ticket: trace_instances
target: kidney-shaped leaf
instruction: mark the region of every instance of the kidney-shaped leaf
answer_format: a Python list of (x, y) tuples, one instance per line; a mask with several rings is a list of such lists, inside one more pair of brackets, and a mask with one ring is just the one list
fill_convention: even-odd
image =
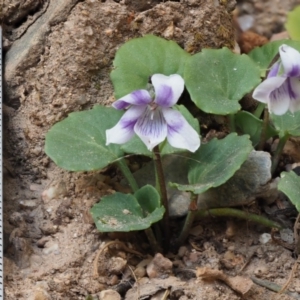
[(300, 111), (298, 111), (294, 113), (288, 112), (283, 115), (278, 116), (278, 115), (271, 114), (271, 119), (277, 131), (278, 130), (280, 134), (278, 135), (283, 136), (287, 134), (294, 136), (300, 136)]
[(223, 115), (236, 113), (240, 108), (239, 102), (245, 94), (251, 91), (260, 81), (260, 70), (256, 65), (248, 56), (235, 54), (227, 48), (217, 50), (213, 49), (205, 49), (201, 52), (191, 57), (187, 61), (184, 76), (187, 89), (192, 99), (200, 109), (208, 113), (218, 114)]
[(199, 194), (204, 192), (212, 187), (216, 187), (224, 183), (234, 175), (234, 174), (241, 166), (246, 159), (253, 148), (248, 135), (238, 136), (234, 133), (232, 133), (222, 140), (214, 139), (206, 144), (201, 145), (200, 149), (195, 154), (191, 156), (188, 177), (190, 185), (181, 185), (173, 182), (172, 185), (183, 191), (190, 191), (196, 194)]
[(177, 44), (173, 41), (168, 41), (162, 38), (151, 35), (147, 35), (141, 38), (135, 38), (125, 43), (117, 52), (114, 61), (114, 69), (111, 73), (111, 77), (114, 87), (116, 100), (117, 99), (138, 89), (145, 89), (149, 80), (149, 77), (158, 73), (166, 75), (176, 74), (183, 75), (183, 72), (186, 59), (191, 55), (186, 52)]
[(300, 178), (297, 174), (292, 171), (293, 172), (282, 172), (281, 174), (281, 178), (278, 184), (278, 190), (282, 191), (290, 200), (296, 207), (299, 213), (300, 211)]
[(300, 30), (299, 32), (300, 24), (300, 6), (297, 6), (294, 10), (288, 13), (287, 20), (285, 26), (290, 36), (293, 40), (297, 40), (300, 41)]
[(158, 192), (152, 187), (146, 186), (137, 191), (135, 195), (119, 193), (103, 197), (100, 202), (94, 205), (91, 210), (92, 216), (98, 230), (102, 232), (124, 232), (148, 229), (153, 223), (154, 223), (162, 219), (165, 209), (160, 205)]
[(65, 119), (52, 127), (46, 135), (45, 153), (59, 166), (70, 171), (85, 171), (101, 169), (124, 155), (119, 145), (113, 145), (105, 146), (106, 140), (105, 131), (115, 125), (119, 120), (124, 112), (102, 106), (95, 106), (92, 110), (72, 113)]
[(153, 186), (149, 185), (145, 185), (137, 191), (134, 195), (136, 198), (143, 211), (143, 215), (146, 216), (155, 211), (155, 209), (160, 207), (161, 205), (160, 200), (160, 196), (156, 189)]
[(283, 44), (286, 44), (294, 48), (299, 51), (300, 51), (300, 42), (289, 40), (277, 40), (279, 41), (274, 41), (266, 44), (253, 50), (248, 54), (251, 59), (258, 65), (263, 72), (262, 75), (263, 77), (266, 70), (267, 69), (274, 58), (279, 51), (279, 47)]
[[(251, 140), (254, 147), (258, 144), (261, 136), (261, 132), (263, 123), (263, 121), (259, 119), (252, 114), (246, 111), (241, 111), (234, 115), (236, 127), (241, 130), (243, 134), (249, 134)], [(266, 133), (266, 137), (267, 139), (278, 134), (277, 133), (270, 125), (268, 125)]]

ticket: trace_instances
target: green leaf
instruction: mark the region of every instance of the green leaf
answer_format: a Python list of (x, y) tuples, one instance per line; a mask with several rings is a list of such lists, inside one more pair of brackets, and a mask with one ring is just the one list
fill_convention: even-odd
[(293, 11), (289, 12), (287, 17), (287, 21), (285, 25), (290, 37), (294, 40), (300, 41), (300, 6), (297, 6)]
[(282, 191), (290, 200), (296, 207), (299, 213), (300, 211), (300, 178), (297, 174), (292, 171), (290, 172), (282, 172), (281, 174), (281, 178), (278, 184), (278, 190)]
[(204, 192), (212, 187), (216, 187), (224, 183), (234, 175), (234, 174), (241, 166), (246, 159), (253, 148), (248, 135), (239, 136), (235, 133), (231, 133), (222, 140), (213, 139), (206, 144), (202, 145), (196, 153), (191, 157), (188, 177), (190, 185), (182, 185), (175, 183), (171, 184), (182, 191), (190, 191), (196, 194), (199, 194)]
[(115, 126), (124, 112), (102, 106), (95, 106), (92, 110), (72, 113), (65, 119), (52, 127), (46, 135), (45, 153), (59, 166), (70, 171), (85, 171), (101, 169), (124, 155), (119, 145), (113, 145), (105, 146), (106, 140), (105, 130)]
[(294, 113), (288, 112), (283, 115), (280, 116), (272, 114), (270, 117), (275, 127), (279, 132), (279, 136), (282, 137), (286, 135), (287, 134), (294, 136), (300, 136), (300, 111), (298, 111)]
[[(151, 157), (152, 157), (153, 153), (147, 149), (145, 145), (138, 136), (135, 135), (132, 139), (122, 146), (121, 148), (124, 152), (139, 155), (145, 155)], [(182, 114), (190, 125), (199, 133), (200, 129), (198, 120), (194, 118), (188, 110), (182, 105), (177, 105), (173, 107), (175, 109), (182, 113)], [(163, 155), (182, 152), (187, 151), (184, 149), (174, 148), (165, 140), (160, 146), (161, 155)]]
[(279, 51), (279, 47), (283, 44), (289, 45), (299, 51), (300, 51), (300, 42), (289, 40), (281, 40), (277, 41), (274, 41), (266, 44), (253, 50), (248, 54), (251, 59), (259, 66), (262, 72), (261, 72), (262, 77), (266, 76), (265, 75), (265, 72), (276, 55)]
[(245, 55), (238, 55), (226, 48), (216, 50), (214, 49), (205, 49), (201, 52), (193, 56), (187, 61), (184, 76), (187, 89), (192, 99), (200, 109), (208, 113), (218, 114), (223, 115), (236, 113), (240, 108), (239, 102), (245, 94), (251, 91), (260, 81), (260, 69)]
[(149, 80), (149, 77), (158, 73), (166, 75), (176, 74), (183, 75), (183, 72), (186, 60), (190, 55), (186, 52), (177, 44), (173, 41), (169, 41), (152, 35), (147, 35), (141, 38), (135, 38), (125, 43), (117, 52), (114, 61), (114, 69), (111, 73), (111, 78), (114, 87), (116, 100), (117, 99), (138, 89), (145, 89)]
[(147, 229), (154, 223), (162, 219), (165, 209), (159, 203), (159, 196), (157, 192), (153, 187), (145, 186), (138, 191), (135, 195), (119, 193), (103, 197), (100, 202), (94, 205), (91, 210), (92, 216), (97, 228), (101, 232), (124, 232)]
[[(244, 134), (249, 134), (251, 140), (254, 147), (259, 143), (260, 139), (263, 122), (263, 121), (259, 119), (252, 114), (246, 111), (241, 111), (234, 115), (235, 119), (235, 123), (237, 128)], [(266, 136), (267, 139), (274, 136), (278, 134), (269, 124), (268, 126)]]
[(146, 216), (155, 211), (155, 209), (161, 206), (160, 200), (160, 196), (156, 189), (153, 186), (149, 185), (145, 185), (137, 191), (134, 195), (137, 199), (137, 200), (143, 211), (143, 215)]

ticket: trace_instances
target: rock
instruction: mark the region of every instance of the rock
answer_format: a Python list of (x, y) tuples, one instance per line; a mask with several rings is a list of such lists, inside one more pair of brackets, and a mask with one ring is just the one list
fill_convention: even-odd
[(47, 203), (51, 200), (59, 196), (64, 197), (67, 193), (66, 183), (62, 181), (57, 184), (49, 187), (48, 189), (44, 190), (42, 194), (42, 198), (45, 203)]
[(188, 212), (188, 209), (191, 201), (190, 198), (190, 194), (191, 193), (178, 191), (173, 193), (169, 200), (169, 214), (171, 218), (177, 218), (185, 216)]
[(137, 278), (138, 279), (142, 278), (146, 275), (146, 271), (144, 267), (137, 267), (134, 271), (134, 273)]
[(271, 158), (269, 153), (261, 151), (252, 151), (249, 155), (247, 160), (243, 164), (239, 170), (224, 184), (216, 188), (212, 188), (198, 197), (198, 209), (204, 209), (216, 207), (229, 207), (246, 205), (250, 203), (259, 196), (263, 197), (263, 195), (269, 191), (269, 182), (271, 179)]
[(169, 276), (170, 273), (171, 275), (173, 264), (169, 259), (164, 257), (162, 254), (158, 253), (157, 253), (153, 259), (147, 267), (147, 274), (149, 277), (150, 278), (165, 278)]
[(99, 295), (99, 300), (121, 300), (121, 297), (119, 293), (113, 290), (103, 290), (105, 291), (101, 291)]
[(36, 289), (36, 290), (32, 292), (32, 294), (28, 300), (51, 300), (51, 298), (47, 291), (46, 291), (43, 289), (39, 287), (37, 288)]
[[(274, 184), (269, 183), (271, 179), (271, 159), (269, 153), (261, 151), (252, 151), (248, 158), (234, 176), (224, 184), (216, 188), (212, 188), (198, 197), (198, 205), (199, 209), (204, 209), (216, 207), (229, 207), (245, 205), (253, 201), (258, 196), (265, 197), (269, 197), (273, 195), (276, 188), (274, 190)], [(179, 182), (183, 184), (187, 183), (187, 160), (184, 156), (178, 157), (172, 155), (163, 158), (164, 170), (166, 182)], [(169, 206), (170, 216), (174, 218), (183, 216), (187, 214), (190, 201), (190, 194), (186, 192), (181, 192), (167, 185), (167, 191), (169, 199)], [(136, 172), (134, 175), (139, 185), (142, 186), (146, 184), (150, 184), (154, 185), (154, 167), (152, 162), (147, 165)]]
[(200, 237), (201, 235), (202, 233), (203, 235), (204, 230), (202, 225), (198, 225), (194, 227), (189, 231), (189, 234), (195, 236)]
[(268, 233), (264, 233), (262, 234), (261, 234), (259, 238), (259, 242), (262, 244), (267, 244), (272, 239), (270, 234)]
[(30, 199), (28, 200), (20, 200), (19, 203), (21, 208), (28, 209), (32, 209), (36, 208), (39, 204), (39, 201), (37, 200)]
[(59, 252), (59, 245), (56, 243), (51, 243), (51, 241), (50, 241), (45, 244), (45, 248), (43, 249), (43, 253), (47, 255), (49, 255), (51, 253), (59, 254), (60, 250)]
[(46, 37), (50, 30), (50, 26), (63, 21), (66, 20), (70, 11), (79, 0), (67, 0), (63, 1), (57, 0), (49, 1), (49, 6), (44, 14), (33, 24), (28, 29), (24, 35), (20, 39), (16, 40), (10, 50), (6, 53), (5, 62), (5, 78), (8, 83), (7, 87), (7, 91), (13, 99), (18, 89), (15, 92), (13, 89), (19, 86), (19, 81), (22, 75), (19, 72), (32, 66), (37, 63), (40, 58), (40, 56), (44, 50), (44, 46)]
[(181, 257), (182, 257), (188, 253), (188, 248), (185, 246), (181, 246), (178, 251), (178, 256)]
[(109, 259), (111, 260), (107, 266), (107, 270), (109, 274), (120, 274), (125, 268), (127, 264), (127, 260), (124, 259), (120, 257), (113, 257)]

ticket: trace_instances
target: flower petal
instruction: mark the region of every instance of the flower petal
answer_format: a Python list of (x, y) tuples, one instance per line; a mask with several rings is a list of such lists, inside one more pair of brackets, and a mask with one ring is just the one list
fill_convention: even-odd
[(119, 99), (112, 104), (112, 106), (116, 109), (121, 110), (127, 108), (131, 105), (135, 105), (139, 106), (144, 105), (144, 106), (148, 104), (152, 101), (151, 97), (148, 91), (146, 90), (140, 89), (142, 90), (136, 90), (133, 92)]
[(142, 115), (146, 108), (143, 106), (133, 106), (127, 110), (119, 121), (113, 128), (106, 130), (106, 145), (109, 145), (110, 143), (119, 144), (123, 144), (130, 140), (133, 137), (134, 133), (134, 127), (139, 117)]
[(278, 76), (277, 75), (280, 68), (281, 64), (280, 62), (275, 62), (277, 63), (274, 63), (270, 70), (268, 74), (268, 77), (267, 78)]
[(157, 145), (162, 142), (166, 138), (167, 134), (167, 126), (161, 110), (158, 106), (154, 111), (149, 106), (147, 108), (141, 117), (139, 118), (134, 127), (134, 130), (150, 151)]
[(282, 115), (287, 112), (290, 106), (290, 103), (292, 99), (294, 100), (296, 95), (295, 94), (291, 86), (290, 82), (290, 78), (286, 78), (286, 79), (283, 84), (279, 87), (273, 90), (270, 94), (270, 98), (268, 104), (269, 111), (277, 115)]
[(194, 153), (200, 146), (200, 138), (198, 134), (186, 120), (180, 112), (173, 109), (167, 108), (163, 108), (163, 115), (167, 123), (168, 132), (167, 137), (168, 141), (170, 145), (176, 148), (186, 149)]
[(272, 77), (268, 78), (258, 85), (253, 92), (253, 98), (263, 103), (268, 103), (269, 101), (270, 96), (271, 92), (280, 87), (286, 79), (287, 78), (281, 77)]
[(289, 77), (300, 77), (300, 54), (298, 51), (291, 47), (287, 45), (283, 44), (283, 45), (279, 47), (279, 51), (281, 59), (284, 69), (285, 75)]
[(166, 76), (162, 74), (154, 74), (151, 78), (152, 84), (154, 88), (155, 92), (155, 101), (159, 106), (164, 107), (171, 107), (176, 104), (184, 89), (184, 82), (183, 78), (179, 75), (178, 74), (174, 74), (169, 76)]
[(300, 110), (300, 82), (298, 78), (289, 78), (290, 89), (291, 89), (293, 93), (293, 97), (291, 97), (290, 102), (289, 110), (293, 113), (296, 111)]

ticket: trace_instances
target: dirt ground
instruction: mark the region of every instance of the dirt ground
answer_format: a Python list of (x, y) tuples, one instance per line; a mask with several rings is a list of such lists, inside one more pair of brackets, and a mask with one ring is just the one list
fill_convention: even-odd
[[(120, 175), (112, 168), (104, 172), (70, 173), (59, 168), (44, 154), (44, 137), (51, 126), (64, 118), (71, 112), (91, 108), (95, 103), (107, 105), (113, 101), (113, 91), (109, 76), (116, 50), (128, 39), (150, 33), (174, 40), (190, 53), (194, 53), (205, 47), (218, 48), (224, 46), (235, 48), (235, 29), (232, 22), (232, 14), (235, 4), (235, 0), (219, 1), (191, 0), (172, 1), (146, 0), (135, 1), (65, 0), (4, 0), (0, 13), (4, 35), (5, 87), (3, 111), (4, 131), (4, 269), (5, 299), (47, 300), (88, 299), (205, 299), (209, 300), (218, 299), (300, 299), (300, 270), (296, 271), (289, 287), (290, 295), (279, 295), (255, 283), (245, 295), (241, 295), (224, 280), (202, 280), (196, 268), (203, 268), (221, 270), (232, 279), (242, 275), (240, 286), (247, 285), (252, 276), (283, 286), (287, 280), (296, 260), (289, 248), (271, 241), (264, 243), (261, 234), (270, 233), (270, 229), (234, 219), (208, 219), (197, 223), (187, 244), (182, 246), (177, 253), (169, 253), (157, 261), (161, 269), (148, 270), (152, 255), (143, 234), (101, 234), (95, 228), (89, 210), (104, 195), (123, 189), (120, 185)], [(238, 2), (238, 16), (243, 24), (248, 20), (247, 27), (267, 38), (283, 30), (287, 11), (299, 4), (299, 0), (279, 1), (246, 0)], [(259, 202), (248, 208), (259, 213), (264, 210)], [(112, 242), (111, 250), (107, 251), (101, 249), (107, 242)], [(113, 243), (119, 240), (125, 243)]]

